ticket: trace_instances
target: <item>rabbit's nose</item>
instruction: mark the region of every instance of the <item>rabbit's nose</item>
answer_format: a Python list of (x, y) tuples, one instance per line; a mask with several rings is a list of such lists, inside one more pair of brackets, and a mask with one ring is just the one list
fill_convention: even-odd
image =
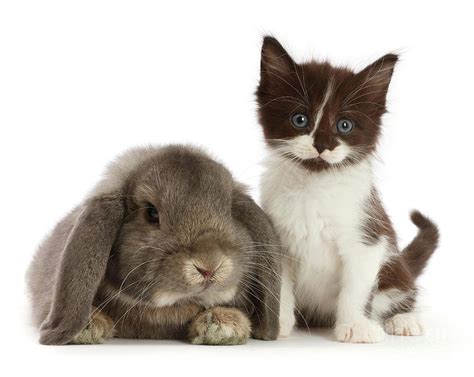
[(209, 270), (205, 269), (195, 266), (196, 270), (206, 279), (208, 280), (212, 278), (214, 276), (215, 272), (215, 270)]

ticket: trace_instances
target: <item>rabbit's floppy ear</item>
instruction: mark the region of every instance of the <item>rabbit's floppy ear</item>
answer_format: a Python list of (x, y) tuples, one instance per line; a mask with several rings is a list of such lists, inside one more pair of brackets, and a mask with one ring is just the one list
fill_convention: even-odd
[(234, 189), (232, 205), (232, 216), (243, 225), (250, 234), (255, 245), (254, 249), (257, 253), (257, 261), (254, 261), (261, 267), (257, 269), (257, 275), (253, 279), (253, 286), (251, 294), (254, 306), (256, 311), (252, 319), (253, 325), (253, 337), (264, 340), (273, 340), (277, 338), (279, 333), (279, 316), (281, 281), (281, 253), (279, 245), (279, 240), (268, 217), (258, 205), (247, 195), (239, 189)]
[(117, 193), (115, 194), (91, 198), (86, 203), (82, 212), (77, 219), (73, 229), (69, 235), (62, 254), (55, 281), (53, 300), (49, 314), (41, 326), (40, 344), (67, 344), (87, 325), (91, 311), (93, 300), (99, 285), (105, 273), (110, 252), (119, 232), (125, 212), (125, 205), (121, 195)]

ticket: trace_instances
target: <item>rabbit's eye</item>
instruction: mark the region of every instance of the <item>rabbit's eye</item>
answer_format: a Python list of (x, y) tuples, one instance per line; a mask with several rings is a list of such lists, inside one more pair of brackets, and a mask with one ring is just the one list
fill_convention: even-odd
[(146, 207), (146, 211), (147, 219), (150, 223), (159, 223), (159, 215), (158, 211), (155, 206), (154, 206), (150, 203), (148, 203)]

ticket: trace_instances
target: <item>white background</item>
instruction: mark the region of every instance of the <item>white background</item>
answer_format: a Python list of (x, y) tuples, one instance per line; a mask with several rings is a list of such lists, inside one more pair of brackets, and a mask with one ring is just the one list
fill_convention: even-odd
[[(466, 5), (452, 1), (441, 4), (372, 1), (339, 3), (332, 1), (262, 1), (251, 5), (244, 2), (168, 1), (79, 1), (2, 1), (0, 7), (0, 89), (1, 311), (0, 368), (38, 375), (95, 375), (108, 373), (130, 375), (204, 374), (211, 375), (298, 373), (317, 375), (359, 374), (454, 373), (457, 369), (473, 370), (467, 355), (472, 356), (473, 218), (473, 80), (472, 10)], [(64, 213), (79, 201), (99, 177), (104, 165), (127, 147), (151, 143), (190, 142), (204, 146), (229, 167), (236, 177), (256, 190), (265, 148), (255, 114), (254, 91), (258, 81), (260, 45), (264, 33), (275, 34), (298, 61), (312, 56), (359, 69), (390, 50), (403, 53), (393, 79), (389, 99), (390, 114), (385, 117), (385, 135), (380, 150), (379, 185), (386, 206), (393, 219), (403, 246), (416, 234), (408, 218), (409, 209), (419, 208), (439, 222), (443, 241), (422, 279), (427, 335), (419, 338), (390, 337), (383, 345), (351, 345), (335, 343), (329, 331), (299, 332), (289, 339), (269, 343), (254, 341), (239, 347), (198, 347), (175, 342), (115, 340), (102, 346), (47, 347), (37, 344), (38, 333), (29, 324), (28, 303), (25, 297), (24, 273), (38, 243)]]

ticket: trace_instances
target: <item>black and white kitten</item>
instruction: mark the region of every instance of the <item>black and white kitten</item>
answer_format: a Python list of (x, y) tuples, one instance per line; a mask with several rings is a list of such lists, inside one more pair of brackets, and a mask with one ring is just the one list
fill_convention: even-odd
[(397, 335), (421, 335), (422, 326), (413, 311), (417, 294), (415, 279), (419, 276), (438, 243), (438, 229), (430, 220), (418, 212), (413, 212), (411, 218), (420, 231), (403, 252), (399, 252), (393, 227), (381, 203), (373, 183), (372, 159), (380, 133), (381, 117), (385, 113), (386, 95), (397, 58), (396, 54), (387, 54), (358, 73), (350, 70), (312, 61), (304, 64), (296, 64), (276, 39), (266, 36), (262, 46), (261, 77), (257, 93), (259, 117), (269, 150), (261, 185), (263, 207), (272, 218), (286, 251), (281, 301), (280, 336), (289, 335), (296, 322), (295, 309), (302, 321), (314, 326), (334, 326), (337, 341), (370, 343), (383, 341), (386, 333)]

